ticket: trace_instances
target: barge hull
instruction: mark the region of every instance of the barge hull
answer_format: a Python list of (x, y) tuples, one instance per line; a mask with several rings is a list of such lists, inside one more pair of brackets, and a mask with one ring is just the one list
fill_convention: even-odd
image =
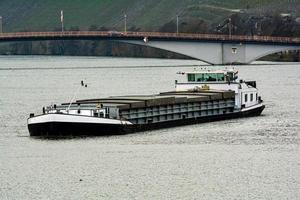
[(215, 115), (195, 118), (191, 118), (155, 123), (136, 125), (138, 124), (131, 125), (113, 124), (94, 124), (88, 123), (54, 122), (50, 122), (31, 124), (27, 125), (31, 136), (39, 137), (52, 138), (76, 137), (95, 136), (99, 136), (120, 135), (143, 131), (165, 128), (187, 125), (208, 122), (230, 119), (237, 118), (257, 116), (261, 114), (265, 107), (264, 104), (260, 106), (243, 112), (236, 112), (219, 115)]
[(63, 122), (44, 122), (46, 123), (29, 124), (28, 127), (30, 134), (30, 136), (39, 137), (53, 138), (60, 137), (74, 137), (95, 136), (102, 136), (118, 134), (125, 134), (123, 131), (125, 125), (107, 124), (99, 124), (85, 123)]

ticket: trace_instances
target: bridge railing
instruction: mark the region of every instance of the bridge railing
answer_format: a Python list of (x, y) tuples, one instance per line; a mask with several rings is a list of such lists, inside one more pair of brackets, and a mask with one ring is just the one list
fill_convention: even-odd
[(182, 33), (173, 33), (151, 32), (129, 32), (107, 31), (66, 31), (62, 32), (26, 32), (4, 33), (0, 33), (0, 40), (11, 39), (34, 38), (71, 37), (97, 37), (120, 38), (152, 38), (168, 39), (181, 40), (207, 40), (226, 41), (249, 42), (266, 42), (289, 43), (300, 43), (300, 37), (284, 37), (262, 36), (252, 36), (236, 35), (228, 36), (230, 35), (208, 34), (204, 34)]

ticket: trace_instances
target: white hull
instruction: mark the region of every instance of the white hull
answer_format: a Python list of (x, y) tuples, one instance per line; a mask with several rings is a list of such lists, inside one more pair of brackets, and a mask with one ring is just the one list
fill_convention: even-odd
[(85, 116), (79, 115), (59, 114), (44, 114), (46, 115), (42, 115), (31, 118), (28, 119), (28, 125), (33, 124), (48, 123), (55, 122), (74, 123), (78, 123), (97, 124), (102, 124), (121, 125), (132, 125), (132, 123), (128, 121), (117, 120), (113, 119), (102, 118)]

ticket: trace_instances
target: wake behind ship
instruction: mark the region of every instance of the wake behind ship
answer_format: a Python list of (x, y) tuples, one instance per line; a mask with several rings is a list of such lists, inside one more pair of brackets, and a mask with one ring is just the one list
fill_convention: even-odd
[(238, 79), (238, 72), (234, 70), (196, 70), (189, 72), (181, 72), (180, 74), (186, 76), (186, 81), (182, 82), (175, 81), (176, 91), (167, 92), (151, 95), (114, 96), (106, 98), (79, 100), (69, 103), (64, 103), (60, 105), (53, 105), (43, 108), (43, 114), (35, 116), (31, 114), (28, 120), (28, 128), (31, 136), (48, 137), (98, 136), (124, 134), (147, 130), (171, 127), (212, 121), (244, 117), (256, 116), (261, 114), (265, 107), (258, 93), (255, 81), (246, 82)]

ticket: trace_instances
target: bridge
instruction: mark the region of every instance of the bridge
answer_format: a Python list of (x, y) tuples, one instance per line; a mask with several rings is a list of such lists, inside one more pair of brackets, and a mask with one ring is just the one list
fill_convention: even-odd
[(120, 42), (137, 45), (141, 45), (165, 50), (177, 53), (215, 65), (218, 64), (226, 64), (237, 63), (246, 64), (256, 60), (267, 55), (288, 50), (296, 50), (300, 49), (300, 38), (260, 36), (241, 36), (231, 35), (203, 34), (171, 33), (149, 32), (128, 32), (106, 31), (66, 31), (62, 32), (26, 32), (4, 33), (0, 33), (0, 42), (38, 41), (53, 40), (108, 40)]

